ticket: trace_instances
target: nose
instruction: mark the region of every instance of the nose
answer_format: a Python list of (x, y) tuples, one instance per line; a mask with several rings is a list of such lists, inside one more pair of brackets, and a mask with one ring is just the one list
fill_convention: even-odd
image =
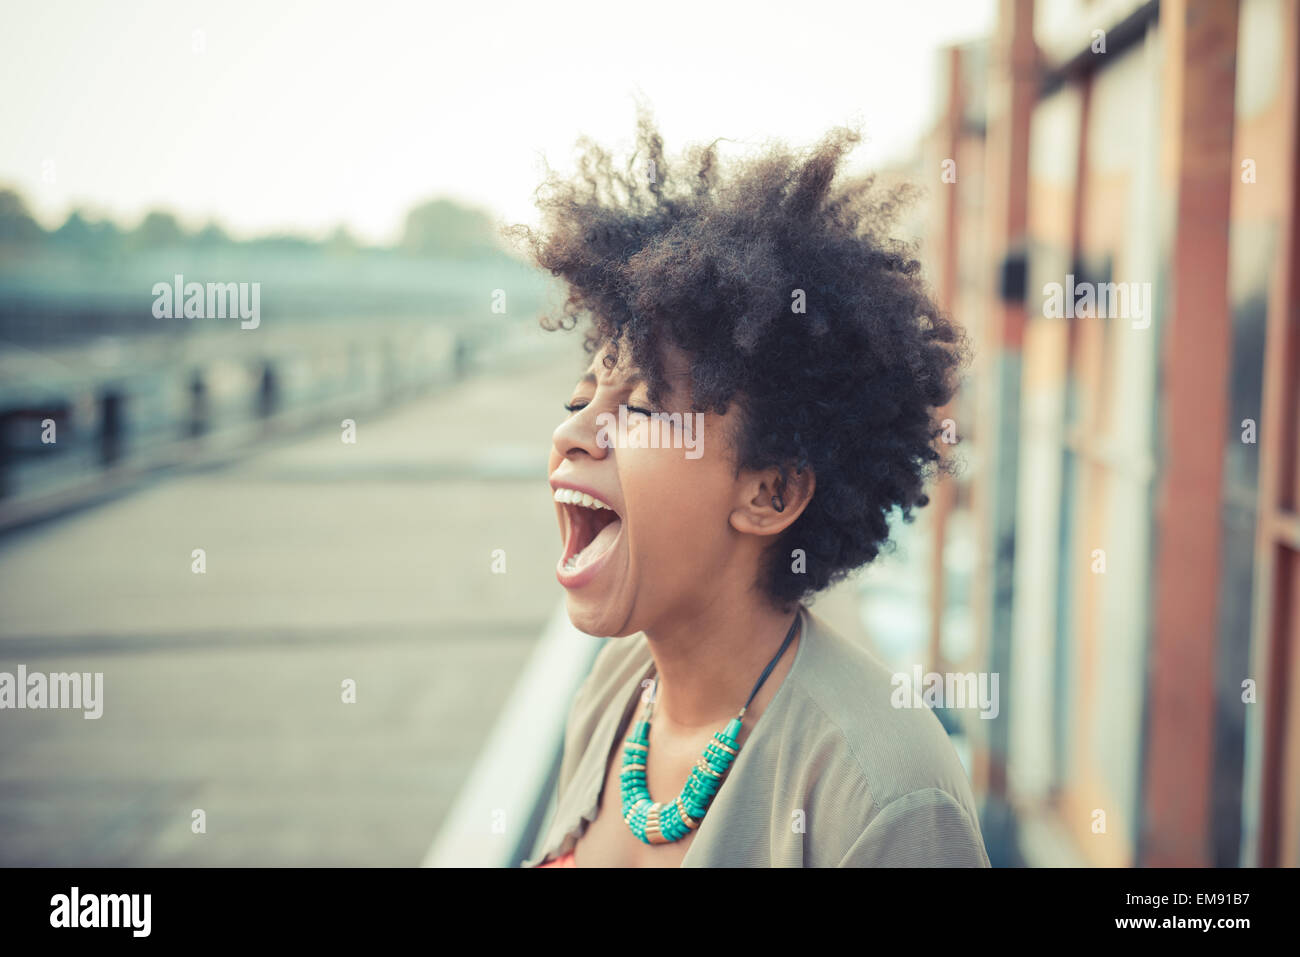
[(567, 417), (553, 432), (553, 451), (561, 459), (570, 458), (582, 451), (596, 460), (606, 456), (608, 442), (604, 437), (605, 430), (594, 407), (590, 404)]

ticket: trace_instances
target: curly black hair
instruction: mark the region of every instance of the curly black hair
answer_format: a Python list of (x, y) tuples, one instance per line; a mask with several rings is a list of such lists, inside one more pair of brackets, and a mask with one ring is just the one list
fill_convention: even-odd
[[(512, 225), (505, 234), (524, 240), (535, 263), (565, 281), (568, 293), (559, 322), (543, 315), (543, 328), (572, 328), (586, 316), (593, 321), (584, 343), (587, 352), (612, 344), (604, 361), (612, 367), (621, 342), (631, 346), (631, 360), (645, 377), (652, 404), (666, 394), (661, 343), (665, 337), (690, 355), (692, 407), (725, 413), (734, 401), (743, 412), (734, 443), (738, 470), (777, 467), (783, 476), (811, 466), (817, 487), (804, 511), (768, 552), (762, 588), (778, 607), (788, 608), (873, 560), (889, 539), (889, 515), (896, 507), (909, 522), (914, 508), (926, 505), (925, 479), (947, 463), (934, 443), (942, 429), (939, 411), (952, 399), (966, 354), (965, 336), (931, 301), (912, 246), (887, 235), (911, 187), (878, 190), (871, 174), (833, 185), (841, 159), (861, 138), (855, 129), (837, 126), (803, 158), (777, 142), (723, 175), (715, 143), (688, 148), (680, 166), (666, 161), (662, 138), (645, 108), (638, 108), (637, 149), (619, 173), (607, 152), (584, 136), (577, 178), (563, 178), (550, 169), (535, 198), (543, 214), (542, 232)], [(796, 548), (804, 550), (803, 570), (791, 558)]]

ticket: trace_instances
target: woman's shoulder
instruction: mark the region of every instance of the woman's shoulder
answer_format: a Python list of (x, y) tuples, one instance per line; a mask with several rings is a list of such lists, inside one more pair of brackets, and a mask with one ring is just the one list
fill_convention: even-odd
[(842, 735), (843, 744), (870, 784), (873, 796), (881, 805), (912, 791), (933, 787), (949, 790), (956, 796), (969, 792), (969, 780), (948, 734), (932, 710), (898, 694), (898, 676), (870, 650), (849, 640), (810, 610), (808, 656), (794, 672), (798, 701), (791, 704), (811, 710), (813, 725), (834, 728)]
[[(976, 866), (988, 866), (969, 778), (945, 729), (928, 706), (913, 707), (897, 693), (896, 674), (869, 650), (849, 640), (809, 609), (806, 653), (791, 672), (791, 691), (781, 711), (781, 748), (802, 753), (819, 768), (815, 779), (808, 784), (820, 793), (851, 797), (847, 803), (856, 811), (863, 845), (878, 855), (880, 835), (892, 843), (908, 832), (930, 827), (952, 835), (969, 846), (967, 859)], [(836, 815), (844, 815), (851, 809), (837, 799)]]

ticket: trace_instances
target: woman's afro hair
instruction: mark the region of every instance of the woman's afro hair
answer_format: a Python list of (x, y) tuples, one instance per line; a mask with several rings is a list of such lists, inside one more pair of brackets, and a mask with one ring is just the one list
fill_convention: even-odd
[(656, 405), (666, 393), (661, 343), (670, 341), (690, 356), (692, 408), (725, 413), (733, 401), (743, 410), (734, 441), (737, 470), (777, 468), (781, 477), (810, 466), (817, 480), (813, 499), (768, 552), (761, 588), (778, 607), (788, 608), (874, 559), (889, 539), (889, 515), (896, 507), (907, 522), (928, 500), (922, 489), (929, 473), (947, 464), (934, 443), (942, 429), (937, 412), (953, 398), (966, 340), (929, 298), (913, 248), (887, 233), (909, 191), (905, 185), (879, 195), (873, 175), (833, 184), (840, 162), (861, 136), (848, 126), (834, 129), (804, 157), (778, 143), (723, 173), (714, 144), (689, 148), (680, 164), (669, 164), (652, 118), (640, 108), (636, 150), (620, 173), (605, 150), (583, 137), (577, 177), (565, 178), (550, 170), (536, 197), (543, 216), (541, 233), (516, 224), (506, 234), (523, 240), (536, 264), (564, 280), (568, 293), (559, 322), (543, 317), (544, 328), (571, 328), (586, 317), (593, 322), (583, 345), (588, 353), (607, 345), (606, 365), (627, 345)]

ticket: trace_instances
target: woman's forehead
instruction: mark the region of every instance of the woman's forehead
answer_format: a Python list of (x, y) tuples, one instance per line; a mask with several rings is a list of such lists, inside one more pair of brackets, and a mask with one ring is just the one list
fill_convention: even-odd
[[(621, 347), (617, 349), (607, 342), (597, 349), (586, 371), (588, 375), (602, 376), (614, 381), (633, 380), (643, 381), (647, 378), (643, 369), (632, 361), (630, 350)], [(670, 389), (674, 381), (690, 375), (690, 362), (688, 354), (674, 344), (665, 343), (659, 346), (659, 355), (661, 363), (661, 375)], [(607, 365), (605, 359), (613, 356), (613, 362)]]
[[(649, 384), (649, 377), (638, 367), (630, 363), (620, 363), (612, 368), (604, 366), (599, 357), (588, 366), (581, 380), (586, 383), (597, 384), (604, 382), (610, 385), (630, 388), (640, 384)], [(665, 399), (673, 399), (680, 395), (688, 395), (690, 390), (690, 367), (680, 368), (666, 367), (659, 375)]]

